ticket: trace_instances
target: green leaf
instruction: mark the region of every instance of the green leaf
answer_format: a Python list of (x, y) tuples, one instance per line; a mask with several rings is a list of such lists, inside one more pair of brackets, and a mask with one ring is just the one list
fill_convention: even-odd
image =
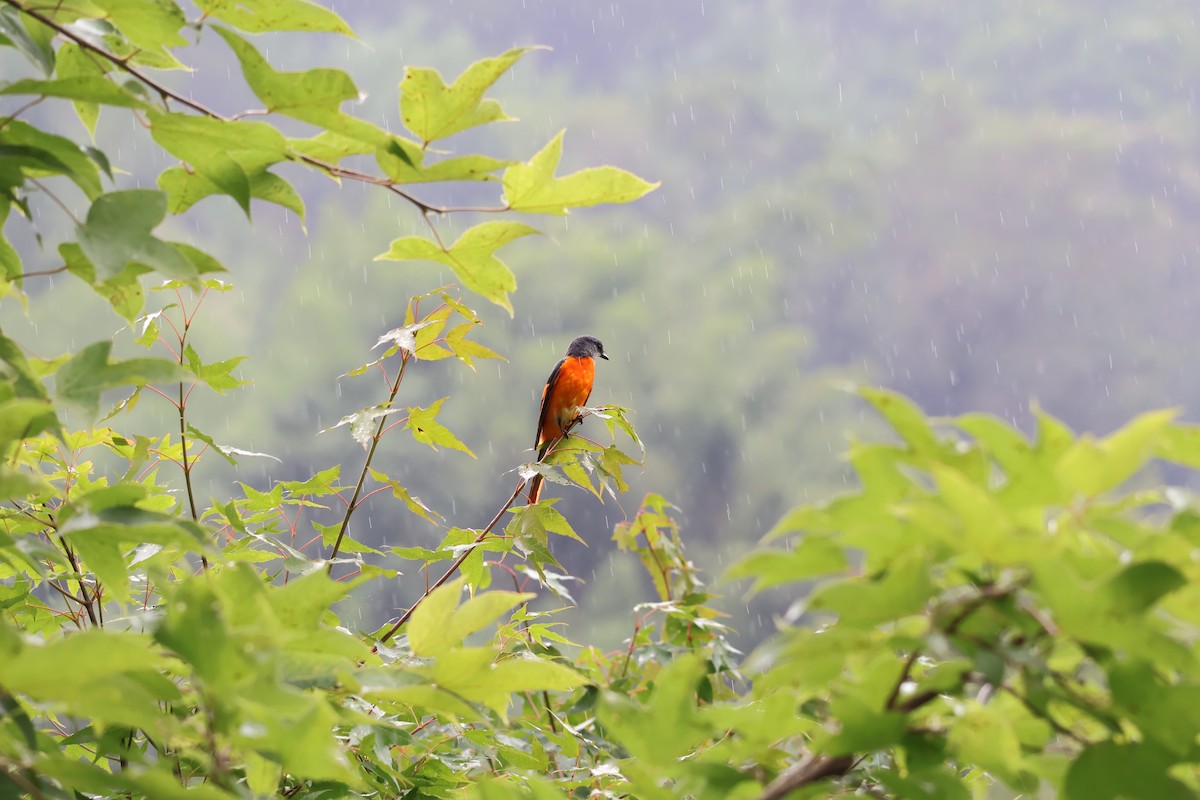
[(1021, 745), (1014, 728), (1013, 721), (1002, 709), (995, 705), (982, 705), (967, 702), (959, 712), (947, 737), (951, 750), (959, 756), (960, 763), (977, 765), (1011, 784), (1015, 783), (1022, 767)]
[(0, 359), (5, 365), (0, 371), (7, 380), (11, 381), (17, 397), (50, 400), (50, 395), (34, 371), (21, 348), (17, 343), (0, 332)]
[(1162, 561), (1143, 561), (1129, 565), (1109, 581), (1104, 590), (1105, 606), (1122, 613), (1141, 614), (1149, 610), (1163, 597), (1187, 585), (1188, 579), (1175, 567)]
[(1162, 430), (1156, 444), (1155, 456), (1168, 461), (1186, 466), (1192, 469), (1200, 469), (1200, 425), (1170, 424)]
[(149, 110), (150, 106), (126, 90), (104, 77), (93, 75), (80, 75), (72, 77), (49, 80), (22, 79), (0, 88), (0, 95), (36, 95), (61, 98), (84, 102), (143, 110)]
[(1093, 496), (1117, 488), (1152, 458), (1164, 439), (1177, 412), (1168, 410), (1145, 413), (1136, 418), (1126, 426), (1104, 439), (1097, 442), (1088, 437), (1082, 438), (1063, 454), (1058, 463), (1058, 475), (1067, 486), (1084, 495)]
[(902, 740), (905, 731), (907, 719), (905, 714), (874, 708), (857, 696), (843, 695), (834, 697), (830, 706), (830, 715), (841, 724), (841, 731), (820, 747), (822, 752), (835, 755), (862, 751), (883, 750)]
[(350, 156), (371, 154), (377, 150), (375, 146), (357, 139), (328, 131), (324, 131), (316, 136), (306, 139), (288, 139), (289, 148), (294, 152), (326, 163), (335, 164)]
[[(90, 57), (79, 45), (72, 42), (66, 42), (58, 49), (56, 73), (60, 79), (81, 77), (102, 78), (105, 73), (101, 60)], [(73, 105), (81, 121), (94, 137), (100, 111), (100, 103), (88, 100), (74, 100)]]
[[(341, 103), (359, 98), (358, 91), (349, 75), (339, 70), (317, 69), (304, 72), (280, 72), (275, 70), (250, 43), (233, 32), (217, 27), (217, 31), (234, 52), (239, 61), (245, 78), (254, 93), (270, 112), (280, 113), (325, 129), (332, 137), (323, 141), (321, 147), (336, 146), (339, 153), (344, 147), (335, 143), (347, 140), (370, 144), (369, 153), (381, 149), (410, 154), (413, 160), (419, 159), (420, 150), (414, 143), (405, 141), (376, 126), (341, 112)], [(309, 153), (310, 157), (319, 158), (316, 154)]]
[(478, 322), (466, 322), (453, 328), (445, 334), (445, 342), (452, 352), (464, 363), (473, 368), (473, 362), (474, 358), (507, 360), (502, 356), (483, 345), (465, 338), (469, 333), (477, 328)]
[(983, 414), (968, 414), (955, 419), (956, 426), (970, 435), (1003, 470), (1005, 483), (997, 493), (999, 498), (1007, 504), (1022, 507), (1056, 503), (1064, 500), (1062, 487), (1054, 470), (1054, 460), (1040, 457), (1033, 446), (1020, 432), (994, 417)]
[(464, 580), (459, 578), (435, 589), (422, 600), (411, 616), (406, 631), (410, 647), (416, 656), (435, 656), (459, 643), (447, 636), (447, 630), (462, 591)]
[(251, 33), (261, 33), (275, 31), (305, 31), (338, 33), (353, 37), (353, 31), (343, 19), (332, 11), (305, 0), (197, 0), (196, 5), (208, 15)]
[(151, 231), (166, 217), (166, 196), (160, 191), (136, 189), (108, 193), (98, 197), (89, 210), (86, 222), (77, 228), (80, 246), (95, 270), (97, 280), (103, 282), (120, 274), (131, 261), (157, 270), (171, 279), (194, 280), (198, 274), (192, 263), (173, 246), (151, 235)]
[(95, 267), (85, 254), (79, 244), (72, 242), (65, 242), (59, 245), (59, 252), (69, 272), (92, 286), (93, 290), (111, 304), (115, 312), (128, 321), (133, 322), (140, 316), (145, 304), (145, 293), (139, 279), (148, 269), (130, 262), (119, 274), (97, 283)]
[[(151, 115), (151, 133), (155, 141), (174, 156), (190, 164), (194, 170), (226, 194), (234, 198), (248, 215), (251, 195), (250, 177), (236, 156), (253, 157), (253, 170), (262, 173), (265, 167), (286, 159), (286, 139), (270, 124), (239, 121), (227, 121), (180, 113), (159, 113)], [(179, 179), (172, 175), (167, 185), (178, 190)]]
[(758, 551), (745, 556), (729, 568), (725, 575), (726, 579), (754, 578), (751, 592), (758, 592), (772, 587), (825, 575), (844, 572), (849, 565), (843, 548), (828, 536), (810, 535), (802, 538), (796, 548), (790, 551)]
[(929, 425), (924, 415), (915, 403), (896, 392), (868, 387), (863, 387), (858, 389), (858, 394), (869, 402), (880, 415), (884, 417), (897, 433), (917, 454), (935, 454), (941, 450), (941, 445), (937, 436)]
[(1174, 762), (1166, 753), (1149, 744), (1143, 743), (1119, 744), (1108, 740), (1087, 747), (1068, 769), (1063, 788), (1063, 800), (1194, 800), (1196, 794), (1168, 773)]
[[(180, 166), (163, 171), (157, 180), (157, 185), (168, 195), (168, 209), (173, 214), (181, 214), (206, 197), (224, 193), (221, 188), (203, 175)], [(305, 208), (302, 198), (292, 185), (282, 178), (264, 169), (246, 170), (250, 197), (282, 206), (296, 213), (303, 223), (305, 219)]]
[[(39, 476), (30, 472), (14, 469), (6, 465), (0, 465), (0, 500), (7, 501), (26, 498), (33, 494), (38, 494), (53, 491), (52, 486)], [(0, 537), (0, 543), (4, 539)]]
[(393, 241), (386, 253), (376, 257), (376, 260), (429, 260), (449, 266), (465, 287), (513, 313), (507, 294), (516, 288), (516, 278), (505, 264), (493, 255), (495, 251), (518, 238), (539, 233), (536, 229), (522, 223), (507, 221), (480, 223), (470, 228), (449, 248), (444, 249), (433, 241), (415, 236), (402, 237)]
[(547, 145), (526, 164), (510, 166), (503, 175), (504, 198), (508, 207), (518, 211), (559, 215), (567, 214), (569, 208), (590, 206), (605, 203), (622, 203), (634, 201), (658, 187), (658, 183), (649, 183), (626, 171), (610, 166), (588, 168), (560, 178), (554, 175), (562, 155), (562, 141), (564, 132), (560, 131)]
[(406, 429), (411, 431), (415, 440), (428, 445), (435, 450), (442, 446), (461, 451), (475, 458), (474, 453), (452, 433), (449, 429), (437, 422), (436, 417), (440, 411), (443, 404), (449, 398), (443, 397), (426, 408), (412, 407), (408, 409), (409, 417), (405, 425)]
[(523, 47), (512, 49), (497, 57), (480, 60), (468, 67), (448, 88), (440, 74), (434, 69), (408, 67), (401, 85), (400, 113), (405, 126), (426, 144), (449, 136), (469, 128), (492, 122), (510, 119), (495, 100), (484, 100), (484, 94), (513, 64), (534, 48)]
[(69, 139), (42, 131), (19, 120), (9, 120), (0, 131), (0, 153), (13, 164), (21, 167), (23, 172), (33, 177), (57, 174), (67, 176), (92, 200), (100, 195), (102, 190), (97, 166), (78, 145)]
[(534, 594), (498, 591), (482, 593), (468, 600), (458, 608), (458, 600), (462, 592), (464, 579), (460, 578), (435, 590), (417, 608), (409, 622), (407, 632), (410, 646), (414, 654), (424, 657), (437, 657), (458, 646), (465, 637), (484, 628), (502, 614), (533, 598)]
[(822, 586), (810, 596), (809, 609), (837, 612), (841, 624), (858, 628), (865, 628), (920, 612), (936, 591), (928, 573), (928, 567), (917, 550), (908, 555), (898, 558), (879, 576), (836, 581)]
[(45, 699), (54, 698), (63, 684), (80, 680), (79, 665), (87, 665), (87, 679), (92, 680), (131, 671), (160, 670), (166, 667), (164, 656), (153, 647), (153, 642), (145, 636), (92, 629), (69, 635), (42, 645), (24, 647), (19, 656), (0, 660), (0, 684), (11, 690)]
[(186, 367), (202, 382), (218, 393), (223, 394), (227, 391), (250, 383), (233, 377), (232, 372), (247, 357), (241, 356), (208, 364), (202, 363), (198, 354), (189, 343), (184, 352)]
[[(494, 665), (489, 674), (489, 681), (495, 688), (509, 692), (542, 691), (570, 691), (590, 682), (578, 672), (562, 664), (544, 658), (524, 657), (516, 657), (504, 660)], [(490, 592), (480, 597), (488, 597), (498, 593)]]
[(444, 521), (444, 517), (424, 504), (419, 498), (413, 495), (403, 486), (382, 472), (371, 468), (370, 473), (373, 478), (391, 488), (394, 497), (401, 500), (410, 511), (435, 525), (439, 525), (441, 521)]
[(110, 19), (130, 42), (140, 50), (153, 52), (172, 59), (166, 48), (184, 47), (188, 42), (179, 32), (186, 22), (183, 11), (171, 0), (97, 0), (91, 1), (108, 13)]
[(396, 183), (423, 183), (447, 181), (489, 181), (496, 180), (494, 173), (513, 163), (481, 155), (471, 155), (446, 159), (427, 165), (422, 160), (406, 153), (399, 155), (392, 151), (380, 149), (376, 155), (377, 163), (387, 176)]
[(1174, 684), (1166, 682), (1158, 675), (1154, 666), (1144, 661), (1136, 661), (1131, 663), (1121, 662), (1111, 664), (1107, 669), (1113, 702), (1133, 720), (1145, 738), (1161, 743), (1177, 756), (1186, 757), (1193, 749), (1197, 733), (1200, 729), (1200, 685)]
[(143, 358), (115, 361), (110, 358), (112, 341), (100, 341), (83, 348), (59, 369), (56, 378), (56, 393), (61, 402), (77, 409), (91, 420), (97, 415), (101, 393), (109, 389), (125, 386), (143, 386), (149, 383), (160, 383), (187, 380), (191, 374), (178, 363), (161, 359)]
[(32, 63), (48, 76), (53, 73), (55, 65), (55, 52), (49, 42), (38, 42), (21, 23), (19, 12), (14, 8), (6, 6), (0, 9), (0, 36), (4, 36), (11, 43)]
[(15, 441), (34, 437), (47, 430), (52, 430), (57, 427), (57, 421), (52, 404), (42, 399), (16, 397), (0, 403), (0, 449), (7, 451), (8, 445)]

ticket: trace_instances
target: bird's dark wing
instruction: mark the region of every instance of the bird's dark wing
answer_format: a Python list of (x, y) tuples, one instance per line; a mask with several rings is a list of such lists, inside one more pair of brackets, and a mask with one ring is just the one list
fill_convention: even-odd
[(535, 448), (542, 444), (542, 434), (547, 422), (547, 415), (549, 411), (550, 401), (553, 394), (553, 389), (556, 383), (561, 369), (565, 362), (565, 359), (561, 359), (554, 367), (548, 379), (544, 388), (542, 397), (535, 440)]

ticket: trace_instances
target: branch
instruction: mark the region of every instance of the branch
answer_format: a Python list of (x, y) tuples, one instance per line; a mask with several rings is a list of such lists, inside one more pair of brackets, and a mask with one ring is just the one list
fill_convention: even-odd
[[(76, 34), (47, 15), (23, 5), (15, 0), (0, 0), (3, 3), (37, 20), (84, 49), (104, 59), (156, 92), (165, 103), (172, 100), (205, 116), (221, 121), (228, 122), (250, 114), (260, 114), (257, 109), (229, 117), (218, 112), (169, 88), (114, 54)], [(433, 206), (402, 189), (392, 180), (332, 164), (304, 154), (290, 152), (288, 157), (322, 170), (333, 176), (346, 178), (383, 187), (415, 206), (427, 218), (432, 214), (442, 215), (453, 212), (466, 211), (486, 213), (500, 213), (510, 210), (508, 206), (498, 207), (467, 207)]]
[(447, 582), (455, 572), (459, 569), (466, 559), (488, 535), (503, 515), (514, 503), (527, 482), (523, 477), (518, 482), (511, 495), (489, 523), (477, 536), (471, 544), (452, 564), (440, 578), (431, 585), (425, 591), (388, 631), (381, 636), (378, 642), (372, 649), (373, 653), (377, 652), (379, 645), (385, 643), (396, 634), (403, 625), (407, 622), (418, 607), (437, 589)]
[(825, 778), (845, 775), (854, 763), (854, 757), (850, 755), (832, 756), (809, 754), (796, 764), (780, 773), (764, 790), (756, 800), (780, 800), (792, 792)]
[(131, 65), (125, 60), (73, 32), (52, 18), (33, 9), (25, 6), (15, 0), (0, 0), (20, 12), (37, 20), (84, 49), (96, 54), (157, 92), (164, 101), (172, 99), (202, 114), (216, 119), (225, 120), (223, 116), (199, 103), (176, 93)]
[[(341, 547), (351, 516), (358, 506), (359, 497), (375, 453), (384, 432), (384, 427), (387, 421), (387, 417), (383, 415), (380, 419), (353, 493), (345, 513), (331, 552), (328, 558), (327, 574), (331, 574), (334, 565), (334, 561)], [(411, 353), (405, 352), (401, 361), (401, 366), (392, 385), (387, 402), (390, 407), (397, 394), (404, 376), (407, 365), (413, 357)]]

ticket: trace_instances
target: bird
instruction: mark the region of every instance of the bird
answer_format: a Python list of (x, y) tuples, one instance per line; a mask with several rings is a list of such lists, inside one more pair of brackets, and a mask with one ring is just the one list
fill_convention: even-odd
[[(596, 357), (608, 360), (602, 344), (596, 337), (585, 335), (574, 339), (567, 348), (565, 356), (554, 367), (543, 390), (535, 442), (539, 462), (544, 459), (551, 445), (559, 438), (566, 435), (568, 429), (581, 419), (581, 408), (586, 404), (593, 386)], [(532, 479), (529, 492), (529, 503), (536, 503), (540, 498), (545, 478), (539, 474)]]

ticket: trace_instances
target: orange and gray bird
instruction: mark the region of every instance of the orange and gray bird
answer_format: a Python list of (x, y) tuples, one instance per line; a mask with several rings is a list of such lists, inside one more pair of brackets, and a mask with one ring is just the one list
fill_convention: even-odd
[[(595, 337), (586, 335), (575, 338), (568, 347), (564, 358), (558, 362), (552, 371), (543, 390), (535, 443), (539, 462), (544, 458), (551, 445), (567, 431), (573, 424), (581, 419), (581, 409), (586, 403), (592, 390), (595, 370), (595, 356), (608, 360), (601, 342)], [(538, 503), (545, 479), (539, 474), (532, 479), (529, 492), (529, 503)]]

